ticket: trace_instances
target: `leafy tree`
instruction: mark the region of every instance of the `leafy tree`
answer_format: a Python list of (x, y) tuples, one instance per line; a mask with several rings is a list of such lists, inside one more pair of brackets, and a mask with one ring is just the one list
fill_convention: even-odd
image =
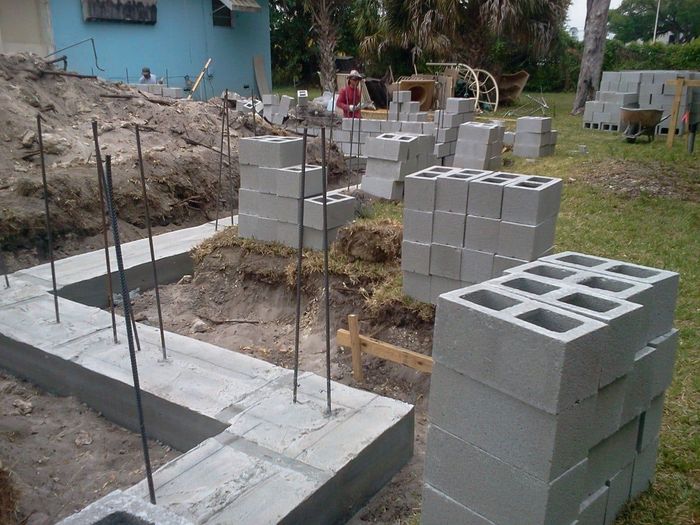
[[(640, 39), (644, 41), (652, 40), (657, 7), (657, 0), (623, 0), (619, 8), (610, 11), (608, 28), (610, 32), (614, 33), (616, 38), (624, 42), (628, 42)], [(694, 38), (700, 36), (700, 0), (662, 0), (660, 5), (657, 35), (669, 32), (673, 33), (678, 43), (688, 43)]]
[(292, 84), (312, 77), (317, 68), (317, 58), (312, 47), (313, 42), (308, 22), (304, 12), (304, 0), (271, 0), (270, 6), (271, 45), (273, 84)]

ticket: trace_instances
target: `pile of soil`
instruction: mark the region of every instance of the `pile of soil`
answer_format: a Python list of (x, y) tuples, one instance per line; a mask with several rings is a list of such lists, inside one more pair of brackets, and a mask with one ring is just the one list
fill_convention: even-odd
[[(4, 250), (10, 271), (46, 260), (46, 234), (36, 116), (41, 114), (52, 228), (59, 256), (85, 251), (79, 241), (98, 235), (102, 228), (92, 121), (97, 121), (101, 156), (111, 155), (115, 203), (126, 241), (142, 237), (145, 218), (135, 139), (135, 125), (140, 127), (149, 205), (154, 225), (167, 229), (197, 224), (214, 218), (218, 189), (223, 101), (217, 97), (205, 102), (167, 99), (140, 92), (132, 87), (97, 79), (66, 76), (33, 54), (0, 55), (0, 186), (0, 247)], [(230, 118), (232, 196), (227, 183), (221, 196), (223, 210), (229, 209), (228, 198), (237, 208), (238, 168), (238, 139), (253, 135), (253, 127), (257, 134), (287, 134), (259, 118), (254, 127), (252, 115), (231, 111)], [(329, 171), (334, 178), (341, 177), (345, 170), (342, 154), (332, 147), (329, 156)], [(316, 140), (309, 144), (309, 162), (320, 163), (320, 148)], [(224, 179), (228, 178), (228, 160), (224, 159)]]

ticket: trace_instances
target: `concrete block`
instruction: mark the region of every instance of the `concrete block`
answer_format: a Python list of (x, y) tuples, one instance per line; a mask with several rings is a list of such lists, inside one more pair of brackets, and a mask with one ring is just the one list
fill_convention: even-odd
[(430, 274), (430, 243), (419, 243), (406, 240), (402, 240), (401, 267), (404, 272), (411, 272), (421, 274), (426, 276)]
[(431, 303), (436, 304), (438, 300), (438, 297), (444, 293), (465, 287), (461, 281), (446, 277), (435, 275), (430, 275), (431, 299)]
[(441, 211), (435, 211), (433, 217), (433, 227), (432, 242), (461, 248), (464, 242), (465, 230), (466, 214), (462, 213), (445, 212)]
[(502, 157), (500, 154), (496, 156), (488, 158), (481, 158), (464, 156), (460, 154), (455, 154), (451, 164), (457, 167), (491, 171), (497, 171), (502, 167), (503, 161)]
[(243, 238), (256, 238), (258, 216), (244, 214), (239, 212), (238, 219), (238, 235)]
[(466, 140), (471, 141), (485, 143), (502, 142), (504, 128), (493, 123), (467, 122), (459, 125), (458, 141)]
[(437, 129), (436, 134), (436, 142), (453, 142), (457, 141), (459, 128), (455, 127), (451, 128), (443, 128)]
[(635, 499), (649, 488), (654, 479), (658, 454), (659, 440), (655, 439), (649, 443), (639, 452), (635, 458), (632, 469), (632, 476), (630, 490), (630, 499)]
[(466, 214), (469, 188), (469, 182), (490, 173), (483, 170), (477, 170), (465, 169), (457, 170), (451, 169), (436, 179), (436, 187), (435, 210), (452, 212)]
[(372, 134), (375, 133), (382, 133), (381, 126), (382, 121), (373, 119), (361, 119), (361, 121), (358, 125), (361, 130)]
[(421, 302), (427, 303), (431, 303), (431, 279), (429, 275), (426, 275), (412, 272), (402, 271), (403, 287), (403, 293), (408, 296)]
[(478, 251), (495, 253), (499, 245), (500, 221), (492, 218), (468, 215), (466, 221), (465, 234), (463, 246), (469, 249)]
[(605, 525), (613, 525), (615, 521), (616, 516), (625, 505), (629, 499), (632, 480), (633, 468), (633, 464), (631, 463), (624, 467), (618, 472), (610, 478), (608, 482), (609, 486), (609, 490), (606, 509), (605, 521)]
[(550, 144), (550, 138), (549, 134), (545, 133), (523, 132), (517, 132), (515, 136), (515, 140), (514, 145), (516, 146), (539, 147)]
[(550, 156), (554, 154), (555, 150), (555, 146), (550, 144), (546, 145), (538, 146), (528, 146), (520, 145), (516, 143), (514, 146), (513, 152), (514, 156), (526, 158), (538, 158), (546, 156)]
[(503, 196), (501, 218), (505, 221), (523, 224), (534, 225), (542, 223), (547, 218), (554, 217), (558, 214), (560, 207), (562, 187), (562, 180), (557, 178), (533, 176), (524, 176), (523, 178), (506, 185), (503, 189)]
[(449, 278), (457, 281), (460, 279), (461, 259), (461, 249), (458, 247), (432, 242), (430, 252), (430, 275)]
[(465, 282), (478, 283), (491, 279), (493, 270), (494, 254), (489, 252), (484, 252), (466, 248), (462, 250), (461, 268), (460, 279)]
[(579, 516), (576, 525), (603, 525), (607, 506), (609, 486), (604, 485), (591, 495), (586, 498), (581, 504), (579, 508)]
[(475, 98), (463, 98), (451, 97), (447, 99), (445, 109), (446, 113), (470, 113), (475, 111)]
[(287, 95), (282, 95), (280, 99), (279, 106), (280, 107), (279, 111), (281, 114), (286, 116), (293, 107), (295, 103), (295, 99)]
[(585, 476), (586, 459), (553, 481), (546, 483), (510, 465), (445, 431), (433, 424), (429, 427), (424, 480), (432, 487), (484, 517), (496, 523), (525, 523), (529, 524), (550, 523), (571, 523), (578, 515), (579, 505), (583, 495), (583, 480)]
[(259, 216), (274, 219), (278, 221), (293, 223), (298, 220), (299, 199), (265, 194), (258, 194)]
[(414, 135), (393, 133), (384, 133), (374, 137), (369, 138), (367, 142), (366, 155), (371, 158), (374, 158), (393, 161), (407, 161), (412, 144), (417, 142), (418, 138)]
[(639, 283), (650, 285), (654, 288), (654, 298), (649, 304), (649, 327), (648, 336), (649, 340), (660, 336), (672, 329), (678, 291), (679, 277), (678, 273), (666, 270), (639, 265), (601, 257), (596, 257), (576, 252), (567, 251), (556, 254), (542, 259), (549, 262), (586, 270)]
[(520, 259), (496, 254), (494, 256), (494, 260), (492, 277), (499, 277), (507, 270), (511, 268), (519, 266), (528, 261)]
[(498, 237), (498, 246), (495, 252), (500, 255), (531, 261), (539, 257), (553, 245), (555, 236), (556, 217), (551, 217), (536, 225), (521, 224), (505, 221), (500, 221), (500, 229)]
[(254, 215), (259, 215), (258, 196), (259, 192), (242, 188), (239, 191), (239, 214)]
[(406, 176), (404, 183), (404, 206), (409, 209), (427, 212), (432, 212), (435, 208), (436, 180), (440, 175), (438, 171), (423, 170)]
[(664, 392), (651, 401), (647, 410), (641, 414), (640, 419), (639, 438), (637, 442), (637, 452), (639, 453), (658, 440), (663, 417), (663, 411), (665, 396)]
[(501, 218), (501, 212), (504, 187), (512, 183), (519, 181), (522, 176), (517, 174), (502, 172), (496, 172), (489, 175), (470, 181), (468, 204), (467, 211), (469, 215), (472, 215), (497, 219)]
[(443, 525), (448, 524), (471, 525), (495, 525), (493, 521), (487, 519), (437, 490), (430, 485), (426, 483), (423, 486), (423, 493), (421, 509), (421, 525)]
[(262, 97), (263, 104), (267, 106), (268, 105), (279, 105), (280, 103), (279, 95), (275, 94), (263, 94)]
[(430, 422), (510, 465), (523, 470), (537, 479), (547, 482), (552, 481), (587, 457), (589, 445), (588, 433), (594, 410), (593, 403), (578, 403), (555, 415), (540, 410), (436, 362), (431, 379), (429, 415)]
[(456, 145), (455, 155), (464, 158), (485, 159), (500, 155), (502, 150), (502, 142), (491, 142), (489, 143), (469, 140), (459, 139)]
[(300, 165), (302, 160), (302, 138), (298, 137), (266, 136), (241, 138), (239, 142), (239, 160), (241, 164), (278, 168), (290, 166)]
[(436, 157), (442, 157), (446, 156), (450, 154), (450, 144), (446, 143), (439, 143), (435, 145), (434, 153)]
[(440, 128), (457, 128), (466, 122), (469, 122), (473, 119), (467, 114), (453, 114), (447, 113), (443, 111), (435, 111), (434, 117), (435, 121)]
[[(302, 166), (300, 165), (277, 170), (276, 185), (276, 194), (285, 197), (299, 198), (302, 196), (301, 189), (301, 178)], [(312, 197), (321, 194), (323, 189), (323, 171), (321, 166), (311, 165), (306, 165), (305, 169), (303, 197)]]
[(552, 304), (556, 306), (606, 323), (609, 327), (609, 340), (604, 343), (604, 349), (601, 355), (600, 387), (601, 387), (626, 374), (632, 370), (635, 355), (640, 347), (644, 347), (643, 313), (641, 305), (603, 295), (583, 287), (561, 284), (546, 278), (526, 273), (513, 273), (493, 280), (490, 284), (500, 286), (534, 299)]
[(297, 90), (297, 106), (302, 108), (308, 106), (308, 98), (309, 100), (308, 91), (306, 90)]
[(516, 126), (516, 140), (517, 138), (517, 134), (521, 132), (540, 133), (548, 132), (552, 130), (552, 117), (547, 117), (525, 116), (517, 119)]
[(403, 239), (406, 240), (428, 244), (432, 242), (433, 220), (433, 213), (404, 208), (403, 233)]
[(362, 191), (370, 195), (386, 199), (395, 200), (403, 200), (403, 183), (404, 182), (370, 176), (365, 174), (362, 178), (361, 185)]
[(366, 163), (365, 174), (374, 178), (403, 182), (405, 176), (417, 170), (417, 163), (415, 158), (405, 161), (399, 161), (399, 162), (373, 158), (368, 158)]
[(436, 132), (436, 124), (433, 122), (422, 122), (422, 129), (420, 133), (423, 134), (429, 134), (435, 136)]
[[(304, 248), (320, 251), (324, 249), (323, 235), (323, 231), (317, 229), (305, 227), (304, 230)], [(333, 228), (328, 228), (327, 237), (329, 246), (334, 242), (337, 237), (340, 227)], [(296, 238), (292, 240), (291, 246), (295, 247), (299, 241)], [(291, 245), (286, 243), (284, 244)]]
[(432, 358), (436, 361), (542, 410), (556, 414), (597, 392), (600, 346), (606, 339), (607, 326), (595, 320), (536, 301), (529, 300), (520, 295), (484, 283), (440, 296), (436, 318)]
[(591, 447), (595, 446), (615, 433), (622, 425), (622, 411), (624, 406), (628, 377), (623, 376), (600, 388), (597, 395), (592, 400), (595, 405), (595, 414), (590, 426)]
[[(331, 229), (343, 226), (354, 219), (354, 214), (357, 204), (357, 200), (353, 197), (336, 193), (327, 194), (326, 200), (327, 220), (327, 228)], [(304, 225), (313, 229), (319, 230), (323, 230), (323, 195), (305, 199), (304, 212)]]
[(410, 103), (411, 101), (411, 92), (409, 91), (395, 91), (393, 97), (393, 101), (402, 104)]
[(503, 141), (503, 145), (506, 146), (513, 146), (515, 142), (515, 136), (516, 136), (515, 132), (505, 131), (504, 134)]
[[(636, 454), (636, 446), (638, 431), (639, 419), (635, 418), (622, 427), (612, 435), (590, 449), (588, 456), (588, 467), (586, 475), (586, 495), (592, 494), (609, 481), (621, 470), (632, 463)], [(629, 494), (629, 484), (626, 492)]]
[(263, 193), (276, 194), (277, 174), (275, 169), (267, 168), (244, 164), (240, 164), (239, 169), (241, 180), (241, 188), (254, 190)]

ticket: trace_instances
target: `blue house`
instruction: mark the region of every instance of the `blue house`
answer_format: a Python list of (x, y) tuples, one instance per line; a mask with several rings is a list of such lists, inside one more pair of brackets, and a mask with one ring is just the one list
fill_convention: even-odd
[[(67, 55), (68, 69), (116, 81), (138, 82), (143, 66), (148, 66), (156, 77), (172, 87), (185, 87), (187, 78), (193, 82), (208, 59), (212, 61), (198, 95), (217, 95), (227, 88), (245, 96), (255, 84), (253, 56), (262, 56), (262, 71), (269, 81), (271, 77), (269, 7), (268, 0), (21, 0), (0, 0), (0, 52), (31, 51), (43, 56), (82, 41), (87, 41), (59, 52), (56, 56)], [(90, 38), (94, 39), (96, 55), (91, 45)]]

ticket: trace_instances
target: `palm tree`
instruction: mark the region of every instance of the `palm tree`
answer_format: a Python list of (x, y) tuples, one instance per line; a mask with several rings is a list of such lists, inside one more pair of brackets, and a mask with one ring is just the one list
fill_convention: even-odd
[(321, 85), (323, 90), (334, 91), (336, 74), (335, 63), (335, 52), (337, 43), (338, 35), (336, 24), (336, 20), (340, 4), (340, 0), (305, 0), (304, 5), (307, 12), (311, 15), (313, 23), (313, 29), (319, 49), (319, 72)]

